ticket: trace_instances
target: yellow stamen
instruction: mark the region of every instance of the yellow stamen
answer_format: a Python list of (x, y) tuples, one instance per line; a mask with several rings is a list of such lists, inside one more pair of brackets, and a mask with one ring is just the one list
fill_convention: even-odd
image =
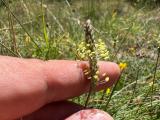
[(106, 77), (105, 80), (107, 83), (109, 81), (109, 77)]

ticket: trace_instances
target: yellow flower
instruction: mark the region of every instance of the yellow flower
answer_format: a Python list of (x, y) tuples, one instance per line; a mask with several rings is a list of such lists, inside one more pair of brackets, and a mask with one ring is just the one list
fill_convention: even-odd
[(149, 86), (152, 86), (153, 85), (153, 81), (149, 83)]
[(28, 37), (28, 34), (25, 34), (25, 40), (26, 44), (30, 43), (31, 39), (29, 35)]
[(106, 93), (108, 96), (111, 92), (111, 89), (109, 88), (107, 88)]
[(131, 47), (130, 49), (129, 47), (129, 51), (133, 54), (135, 53), (135, 48)]
[(97, 69), (96, 74), (99, 75), (99, 71)]
[(124, 70), (127, 66), (127, 64), (125, 63), (120, 63), (119, 66), (121, 70)]
[(86, 75), (89, 75), (89, 72), (88, 71), (83, 73)]
[(94, 79), (96, 80), (100, 79), (98, 77), (98, 75), (94, 75)]
[(89, 56), (90, 57), (97, 56), (98, 59), (101, 60), (108, 60), (109, 56), (109, 51), (107, 50), (105, 42), (102, 41), (102, 39), (98, 39), (95, 44), (95, 51), (92, 51), (87, 48), (91, 46), (91, 44), (85, 44), (85, 42), (80, 42), (78, 46), (77, 47), (77, 51), (78, 57), (80, 57), (79, 59), (87, 60)]
[(86, 53), (89, 54), (91, 53), (91, 50), (87, 50)]
[(91, 44), (86, 44), (87, 47), (91, 46), (89, 45)]

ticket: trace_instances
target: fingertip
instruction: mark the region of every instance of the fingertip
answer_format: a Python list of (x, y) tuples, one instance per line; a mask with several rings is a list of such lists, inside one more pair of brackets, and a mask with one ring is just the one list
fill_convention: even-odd
[[(62, 60), (60, 61), (51, 61), (46, 63), (45, 66), (45, 76), (46, 74), (48, 88), (47, 93), (48, 99), (46, 99), (50, 102), (55, 101), (62, 100), (73, 97), (73, 96), (77, 96), (86, 92), (89, 90), (90, 82), (90, 81), (84, 73), (84, 70), (89, 68), (89, 66), (88, 62), (84, 61), (72, 61)], [(120, 75), (120, 70), (119, 66), (115, 63), (111, 62), (106, 62), (102, 61), (100, 62), (99, 63), (98, 61), (100, 81), (101, 80), (105, 79), (102, 77), (103, 73), (106, 73), (107, 77), (109, 77), (109, 81), (106, 82), (101, 84), (97, 84), (97, 90), (105, 89), (107, 86), (107, 88), (112, 86), (118, 79)]]
[[(103, 81), (104, 81), (106, 82), (102, 82), (103, 83), (101, 84), (98, 84), (97, 89), (98, 90), (99, 90), (103, 89), (107, 87), (111, 87), (115, 82), (116, 84), (117, 79), (118, 80), (121, 73), (121, 71), (118, 65), (119, 64), (117, 64), (113, 62), (99, 61), (98, 63), (99, 71), (100, 83), (101, 83), (102, 80)], [(79, 67), (83, 70), (87, 69), (89, 66), (87, 62), (85, 61), (81, 61), (79, 65)], [(109, 77), (109, 81), (108, 82), (105, 81), (105, 76), (106, 77)]]
[(86, 120), (114, 120), (109, 114), (103, 111), (96, 109), (85, 109), (87, 110), (83, 110), (76, 112), (78, 113), (75, 113), (69, 117), (64, 120), (83, 120), (81, 119)]
[(118, 65), (119, 64), (113, 63), (115, 62), (110, 62), (111, 68), (111, 74), (113, 77), (113, 78), (115, 81), (118, 80), (118, 79), (120, 75), (121, 74), (120, 69)]
[(121, 73), (120, 70), (119, 66), (115, 63), (111, 62), (107, 62), (101, 61), (103, 62), (99, 62), (100, 74), (101, 75), (100, 78), (101, 80), (105, 79), (103, 75), (104, 74), (106, 74), (106, 77), (109, 77), (109, 81), (104, 84), (103, 84), (99, 86), (100, 88), (100, 89), (104, 87), (110, 87), (118, 80)]

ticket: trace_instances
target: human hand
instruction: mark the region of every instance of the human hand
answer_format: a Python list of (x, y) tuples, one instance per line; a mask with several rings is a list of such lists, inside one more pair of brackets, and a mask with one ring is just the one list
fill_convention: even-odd
[[(62, 60), (44, 61), (33, 59), (23, 59), (10, 57), (0, 56), (0, 116), (0, 120), (10, 120), (17, 119), (24, 116), (23, 120), (60, 120), (64, 119), (69, 120), (77, 120), (81, 117), (88, 118), (82, 120), (95, 120), (93, 119), (100, 120), (111, 120), (112, 118), (106, 113), (102, 111), (94, 109), (82, 110), (84, 106), (77, 105), (77, 104), (65, 101), (64, 100), (80, 95), (88, 91), (90, 83), (90, 81), (85, 79), (85, 77), (83, 74), (83, 68), (87, 66), (87, 62), (82, 62)], [(107, 83), (97, 86), (97, 91), (113, 85), (118, 78), (120, 73), (119, 67), (115, 63), (107, 62), (99, 62), (100, 74), (107, 73), (110, 79)]]

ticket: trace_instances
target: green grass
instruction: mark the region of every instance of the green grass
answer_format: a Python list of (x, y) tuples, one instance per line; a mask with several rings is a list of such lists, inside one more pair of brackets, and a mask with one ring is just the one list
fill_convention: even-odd
[[(0, 3), (0, 55), (8, 55), (29, 58), (38, 58), (46, 60), (49, 59), (76, 59), (76, 55), (75, 51), (79, 43), (84, 40), (84, 34), (83, 29), (77, 22), (83, 22), (86, 18), (90, 18), (95, 28), (95, 37), (103, 39), (110, 52), (111, 57), (110, 60), (118, 63), (123, 62), (127, 63), (128, 65), (127, 69), (123, 72), (119, 82), (116, 87), (107, 108), (106, 106), (109, 95), (105, 95), (104, 99), (100, 100), (102, 93), (100, 92), (96, 94), (95, 100), (92, 101), (94, 107), (105, 110), (111, 114), (116, 120), (160, 120), (160, 66), (159, 61), (156, 62), (158, 55), (158, 48), (160, 45), (160, 10), (158, 6), (148, 7), (148, 5), (140, 3), (135, 6), (127, 2), (119, 1), (101, 0), (100, 2), (92, 0), (75, 1), (70, 3), (65, 0), (61, 0), (61, 2), (54, 0), (43, 1), (29, 0), (16, 0), (8, 5), (7, 9), (4, 4)], [(80, 97), (73, 100), (84, 105), (84, 94)], [(153, 86), (151, 85), (152, 81), (155, 81)], [(16, 48), (13, 49), (14, 45), (12, 44), (16, 44)], [(13, 25), (8, 24), (12, 21)], [(10, 19), (7, 15), (10, 14)], [(13, 40), (14, 36), (16, 41)]]

